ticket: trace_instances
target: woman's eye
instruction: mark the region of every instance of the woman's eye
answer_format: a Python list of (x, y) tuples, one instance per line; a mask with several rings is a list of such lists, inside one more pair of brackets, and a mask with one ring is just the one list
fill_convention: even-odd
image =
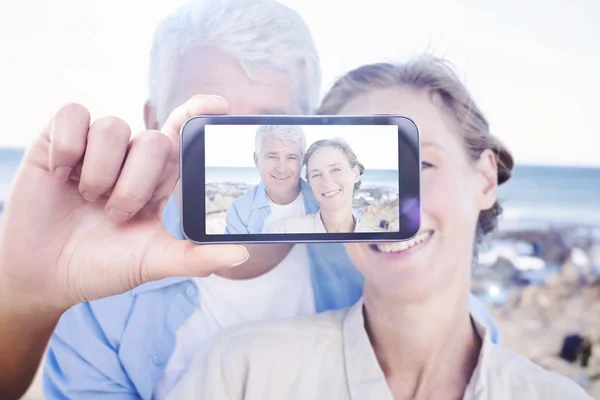
[(424, 169), (431, 167), (432, 167), (434, 166), (430, 163), (423, 161), (421, 163), (421, 168)]

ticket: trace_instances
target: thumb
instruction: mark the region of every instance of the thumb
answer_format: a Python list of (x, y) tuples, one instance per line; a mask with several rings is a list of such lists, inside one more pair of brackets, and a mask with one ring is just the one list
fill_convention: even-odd
[(187, 120), (195, 116), (202, 115), (211, 115), (224, 114), (229, 111), (229, 104), (227, 100), (220, 96), (214, 95), (195, 95), (186, 102), (172, 111), (160, 130), (167, 135), (174, 143), (179, 144), (180, 130)]
[(160, 239), (160, 243), (150, 246), (140, 270), (141, 283), (173, 277), (205, 277), (222, 268), (234, 267), (243, 263), (250, 257), (246, 247), (239, 245), (226, 245), (222, 244), (212, 245), (198, 245), (186, 240), (179, 240), (169, 236), (168, 238)]

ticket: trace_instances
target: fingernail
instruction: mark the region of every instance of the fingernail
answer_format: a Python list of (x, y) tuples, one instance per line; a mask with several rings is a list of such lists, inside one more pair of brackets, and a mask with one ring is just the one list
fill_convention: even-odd
[(83, 198), (89, 202), (94, 202), (98, 197), (97, 195), (89, 193), (83, 193)]
[(66, 167), (57, 167), (55, 170), (54, 174), (57, 179), (62, 182), (66, 182), (69, 178), (72, 171), (72, 168)]
[(232, 258), (241, 259), (243, 260), (238, 262), (237, 262), (228, 266), (228, 268), (233, 268), (238, 266), (246, 262), (249, 258), (249, 254), (246, 248), (244, 247), (239, 247), (237, 248), (231, 249), (231, 254)]
[(210, 95), (209, 97), (209, 101), (213, 102), (214, 104), (223, 105), (227, 105), (228, 103), (226, 99), (220, 96), (216, 95)]
[(112, 207), (108, 207), (107, 211), (106, 211), (108, 216), (114, 221), (119, 222), (124, 222), (128, 220), (131, 214), (114, 208)]

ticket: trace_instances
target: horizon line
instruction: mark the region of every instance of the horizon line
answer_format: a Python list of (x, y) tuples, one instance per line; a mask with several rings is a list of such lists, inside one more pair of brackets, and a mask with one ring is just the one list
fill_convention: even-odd
[[(569, 163), (565, 163), (557, 162), (559, 163), (541, 162), (515, 162), (515, 167), (537, 167), (554, 168), (558, 167), (571, 168), (579, 168), (600, 169), (600, 163), (596, 164), (585, 164)], [(0, 144), (0, 151), (5, 150), (17, 150), (24, 151), (30, 146), (19, 146), (11, 145), (1, 146)], [(227, 167), (225, 166), (206, 166), (209, 167)], [(249, 166), (247, 167), (239, 167), (242, 168), (251, 168), (255, 166)], [(386, 170), (390, 169), (373, 168), (375, 169)]]

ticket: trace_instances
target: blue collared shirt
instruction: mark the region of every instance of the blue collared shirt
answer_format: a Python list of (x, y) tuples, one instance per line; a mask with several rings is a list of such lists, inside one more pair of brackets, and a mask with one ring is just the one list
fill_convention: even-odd
[[(238, 197), (233, 201), (226, 214), (226, 228), (225, 233), (230, 234), (257, 234), (261, 233), (265, 221), (271, 212), (268, 200), (265, 183), (261, 182), (243, 195)], [(300, 179), (301, 193), (303, 197), (305, 209), (307, 214), (311, 214), (319, 211), (319, 205), (309, 185), (304, 179)]]
[[(169, 278), (159, 281), (147, 283), (123, 294), (76, 305), (67, 311), (61, 318), (51, 338), (43, 373), (45, 399), (138, 399), (151, 400), (157, 382), (163, 373), (169, 358), (174, 349), (176, 332), (198, 307), (198, 288), (191, 278)], [(311, 271), (317, 312), (351, 306), (362, 296), (363, 278), (350, 261), (342, 244), (336, 243), (312, 244), (307, 245), (311, 259)], [(264, 187), (259, 186), (247, 196), (255, 201), (247, 203), (239, 201), (234, 208), (240, 219), (232, 218), (234, 222), (253, 230), (258, 228), (260, 219), (270, 211), (265, 209), (266, 193), (261, 193)], [(500, 339), (497, 326), (481, 302), (471, 295), (470, 306), (472, 314), (490, 330), (493, 341), (497, 343)], [(173, 236), (182, 239), (178, 208), (174, 200), (170, 199), (164, 211), (163, 222)], [(311, 210), (309, 201), (306, 211)]]

